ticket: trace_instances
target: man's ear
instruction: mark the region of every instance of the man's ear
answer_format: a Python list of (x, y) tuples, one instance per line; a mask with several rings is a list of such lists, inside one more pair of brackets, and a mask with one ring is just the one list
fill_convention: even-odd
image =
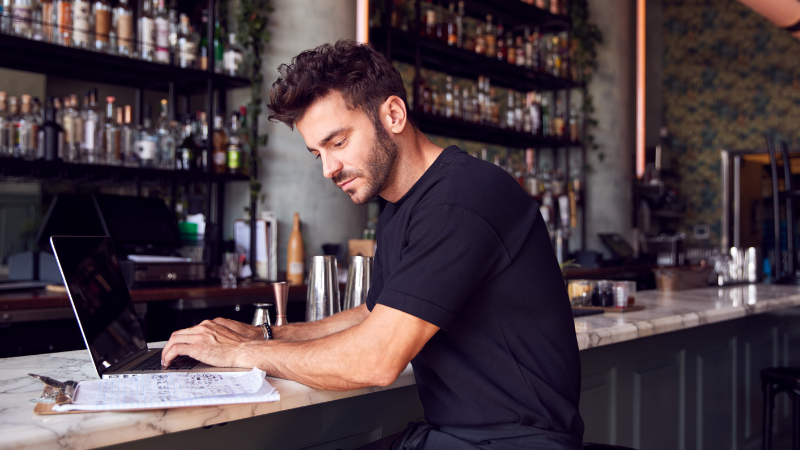
[(403, 100), (396, 96), (392, 95), (380, 106), (380, 116), (384, 125), (387, 130), (396, 135), (401, 133), (407, 125), (408, 121), (408, 114)]

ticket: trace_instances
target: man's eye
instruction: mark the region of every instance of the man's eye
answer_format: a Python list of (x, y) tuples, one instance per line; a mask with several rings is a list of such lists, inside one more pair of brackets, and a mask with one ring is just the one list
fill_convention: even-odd
[(340, 147), (344, 144), (345, 140), (344, 140), (337, 142), (335, 145), (335, 147)]

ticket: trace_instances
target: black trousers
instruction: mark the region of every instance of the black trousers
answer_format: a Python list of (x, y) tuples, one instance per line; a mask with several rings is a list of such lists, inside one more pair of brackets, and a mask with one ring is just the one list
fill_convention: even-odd
[[(401, 434), (397, 433), (380, 439), (374, 442), (368, 444), (355, 450), (393, 450), (391, 445), (394, 440)], [(399, 437), (397, 440), (400, 441)]]

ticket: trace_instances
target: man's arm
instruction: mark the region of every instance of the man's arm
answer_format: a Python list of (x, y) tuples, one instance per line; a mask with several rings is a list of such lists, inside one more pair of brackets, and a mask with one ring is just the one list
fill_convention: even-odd
[[(304, 341), (318, 339), (350, 328), (363, 322), (370, 314), (365, 303), (357, 307), (346, 310), (318, 321), (283, 325), (279, 327), (272, 326), (273, 337), (277, 340), (288, 341)], [(255, 326), (224, 318), (215, 318), (213, 322), (222, 325), (243, 336), (250, 339), (263, 339), (263, 332), (260, 326)]]
[(174, 333), (163, 352), (164, 363), (169, 364), (177, 355), (187, 355), (199, 360), (216, 366), (257, 367), (274, 376), (300, 382), (312, 387), (333, 390), (349, 390), (372, 386), (385, 386), (391, 384), (439, 328), (421, 319), (398, 310), (378, 304), (363, 322), (341, 331), (316, 340), (293, 342), (248, 340), (219, 324), (208, 321), (192, 328)]

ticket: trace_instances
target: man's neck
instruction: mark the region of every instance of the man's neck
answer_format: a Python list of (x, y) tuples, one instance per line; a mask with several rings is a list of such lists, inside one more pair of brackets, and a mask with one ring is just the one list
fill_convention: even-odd
[(386, 184), (386, 188), (378, 195), (388, 201), (394, 203), (400, 200), (424, 174), (444, 149), (432, 143), (423, 133), (415, 129), (413, 135), (408, 137), (404, 142), (398, 142), (399, 149), (392, 172)]

